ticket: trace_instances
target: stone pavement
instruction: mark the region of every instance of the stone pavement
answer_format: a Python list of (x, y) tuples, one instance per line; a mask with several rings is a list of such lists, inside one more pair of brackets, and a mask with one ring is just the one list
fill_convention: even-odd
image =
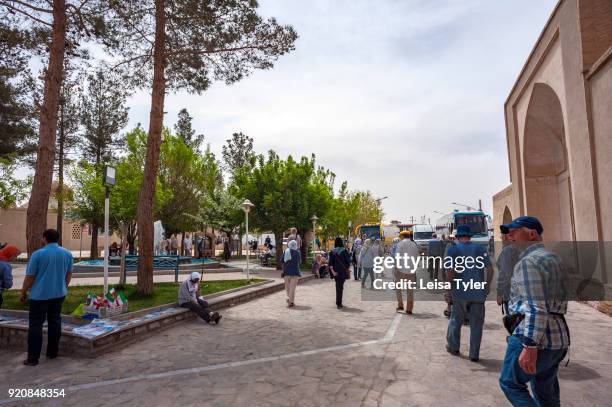
[[(361, 302), (359, 283), (347, 281), (345, 292), (345, 311), (335, 309), (333, 281), (315, 280), (297, 287), (296, 308), (286, 309), (284, 293), (277, 293), (224, 311), (221, 326), (208, 326), (199, 321), (190, 322), (152, 336), (144, 341), (93, 360), (62, 358), (51, 361), (42, 360), (38, 367), (22, 367), (23, 353), (0, 351), (0, 405), (8, 400), (7, 388), (65, 388), (67, 396), (63, 399), (20, 402), (8, 405), (106, 406), (111, 405), (189, 406), (194, 405), (229, 406), (428, 406), (489, 406), (508, 405), (497, 382), (505, 347), (505, 337), (498, 308), (493, 302), (487, 303), (487, 314), (480, 363), (472, 363), (466, 357), (467, 349), (463, 345), (461, 358), (451, 356), (444, 351), (447, 320), (442, 316), (443, 302), (422, 302), (415, 304), (415, 315), (395, 314), (393, 302)], [(612, 319), (583, 304), (571, 303), (568, 317), (573, 341), (570, 364), (560, 371), (563, 404), (569, 406), (612, 405)], [(468, 333), (464, 327), (464, 343)]]

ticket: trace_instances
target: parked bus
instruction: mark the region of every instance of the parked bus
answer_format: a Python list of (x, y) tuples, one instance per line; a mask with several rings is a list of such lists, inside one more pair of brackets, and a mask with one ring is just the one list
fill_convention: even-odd
[(489, 245), (490, 235), (490, 230), (491, 218), (484, 211), (460, 211), (456, 210), (451, 213), (443, 216), (436, 221), (436, 233), (440, 235), (444, 234), (448, 236), (450, 234), (455, 234), (458, 226), (461, 225), (468, 225), (473, 234), (472, 241), (476, 242), (476, 243)]

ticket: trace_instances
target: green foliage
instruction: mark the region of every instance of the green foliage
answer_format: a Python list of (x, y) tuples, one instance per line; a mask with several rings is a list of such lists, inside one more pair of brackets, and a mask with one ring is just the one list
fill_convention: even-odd
[(325, 216), (329, 209), (332, 198), (333, 174), (321, 168), (317, 168), (314, 156), (309, 159), (303, 156), (298, 162), (290, 156), (283, 161), (274, 151), (270, 151), (267, 158), (262, 155), (257, 156), (254, 168), (243, 167), (236, 172), (232, 190), (235, 196), (249, 199), (255, 205), (251, 212), (252, 225), (260, 230), (272, 230), (277, 235), (291, 227), (296, 227), (302, 232), (311, 229), (310, 217), (314, 214), (320, 217)]
[(193, 118), (188, 112), (186, 108), (184, 108), (179, 111), (178, 115), (178, 119), (174, 127), (175, 131), (177, 137), (181, 138), (186, 144), (192, 147), (197, 150), (200, 147), (204, 140), (204, 135), (200, 134), (196, 135), (195, 131), (192, 127), (192, 122)]
[(213, 155), (208, 149), (203, 156), (193, 147), (185, 143), (182, 137), (171, 135), (166, 128), (160, 153), (160, 160), (159, 177), (162, 188), (171, 192), (171, 196), (162, 206), (160, 212), (160, 218), (167, 234), (172, 234), (197, 229), (199, 225), (195, 222), (193, 217), (199, 213), (201, 203), (205, 197), (212, 194), (215, 189), (218, 167)]
[(14, 177), (14, 173), (17, 167), (14, 161), (6, 158), (0, 158), (0, 209), (7, 209), (16, 205), (28, 196), (28, 191), (31, 181), (31, 179), (21, 180)]
[(87, 78), (87, 88), (82, 98), (81, 120), (85, 141), (83, 152), (84, 157), (98, 164), (110, 162), (115, 155), (115, 150), (121, 146), (120, 131), (128, 122), (128, 109), (126, 105), (126, 95), (125, 87), (121, 85), (117, 76), (111, 71), (100, 68), (94, 74), (90, 74)]
[(250, 166), (254, 165), (254, 161), (255, 155), (253, 151), (253, 138), (249, 137), (241, 132), (237, 133), (233, 133), (232, 138), (226, 140), (226, 144), (222, 148), (222, 155), (224, 167), (230, 174), (233, 178), (234, 173), (244, 166)]
[(351, 222), (353, 228), (360, 224), (369, 223), (377, 223), (381, 222), (384, 215), (379, 201), (376, 200), (369, 191), (349, 191), (345, 181), (341, 186), (337, 195), (332, 199), (331, 207), (326, 216), (321, 219), (320, 223), (322, 230), (323, 237), (328, 238), (339, 236), (346, 236), (348, 231), (348, 223)]

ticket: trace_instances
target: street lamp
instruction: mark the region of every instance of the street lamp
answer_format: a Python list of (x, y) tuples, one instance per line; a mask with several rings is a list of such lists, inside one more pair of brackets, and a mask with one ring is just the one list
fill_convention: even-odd
[(313, 246), (312, 244), (313, 252), (313, 264), (316, 258), (315, 249), (314, 251), (316, 240), (316, 222), (318, 219), (318, 218), (314, 213), (310, 219), (312, 221), (313, 227)]
[(104, 296), (108, 291), (108, 278), (109, 256), (109, 204), (110, 188), (115, 185), (116, 179), (116, 169), (111, 166), (104, 166), (103, 183), (105, 187), (104, 217)]
[(246, 199), (245, 199), (241, 205), (241, 208), (244, 210), (245, 214), (246, 243), (247, 247), (246, 264), (247, 280), (250, 280), (249, 259), (249, 254), (250, 248), (248, 240), (249, 233), (248, 230), (248, 215), (251, 209), (254, 205), (250, 200)]
[(455, 202), (452, 202), (453, 205), (461, 206), (466, 207), (468, 211), (470, 210), (474, 210), (476, 209), (471, 206)]

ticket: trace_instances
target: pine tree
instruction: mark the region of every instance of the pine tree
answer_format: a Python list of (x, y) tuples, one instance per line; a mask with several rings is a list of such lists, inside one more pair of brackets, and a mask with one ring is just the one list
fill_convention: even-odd
[(178, 119), (174, 127), (176, 135), (182, 139), (186, 144), (192, 147), (197, 150), (201, 146), (204, 141), (204, 135), (201, 134), (195, 135), (195, 131), (192, 127), (192, 122), (193, 118), (188, 112), (186, 108), (184, 108), (179, 111), (178, 115)]
[(254, 158), (253, 145), (253, 138), (247, 136), (240, 132), (238, 133), (233, 133), (232, 138), (226, 140), (226, 144), (222, 148), (222, 155), (225, 168), (233, 175), (239, 169), (251, 163), (253, 156)]
[(124, 59), (120, 67), (127, 69), (133, 82), (140, 87), (151, 86), (151, 106), (145, 169), (139, 198), (138, 213), (139, 247), (138, 290), (148, 296), (153, 290), (152, 258), (153, 252), (153, 209), (162, 133), (165, 97), (167, 91), (183, 89), (190, 92), (199, 93), (206, 90), (214, 80), (222, 80), (228, 84), (236, 82), (248, 75), (253, 69), (270, 69), (277, 58), (293, 49), (297, 35), (291, 26), (280, 26), (274, 19), (265, 20), (256, 13), (257, 3), (252, 0), (220, 0), (213, 2), (203, 2), (199, 0), (154, 0), (154, 5), (140, 0), (110, 0), (115, 17), (113, 31), (116, 35), (110, 45), (118, 47), (118, 55)]

